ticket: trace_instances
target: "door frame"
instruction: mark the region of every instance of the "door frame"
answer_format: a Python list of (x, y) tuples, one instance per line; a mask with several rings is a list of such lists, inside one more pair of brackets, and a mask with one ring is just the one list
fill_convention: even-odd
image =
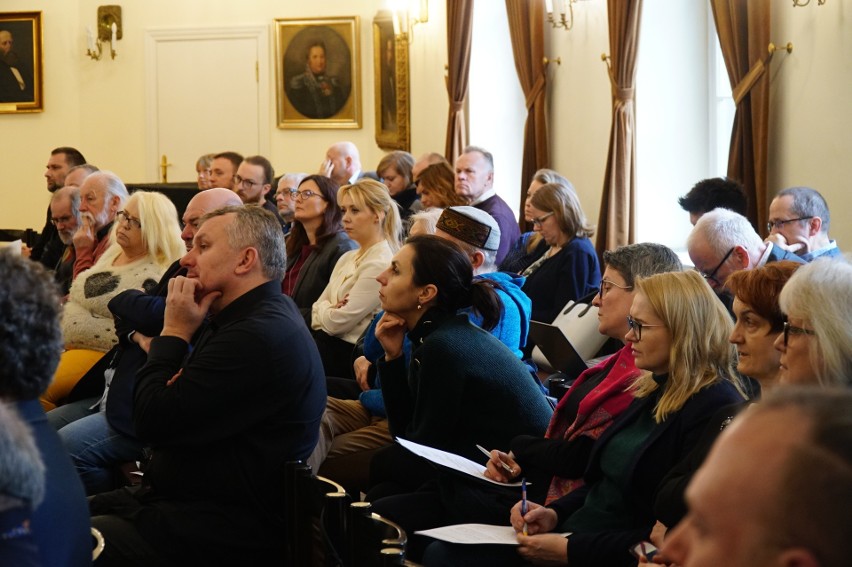
[(234, 39), (255, 38), (257, 42), (258, 118), (258, 144), (259, 154), (268, 157), (271, 149), (271, 123), (269, 61), (270, 46), (268, 26), (237, 26), (225, 28), (218, 27), (200, 28), (152, 28), (145, 30), (145, 48), (146, 140), (146, 165), (144, 169), (154, 183), (160, 180), (159, 162), (160, 158), (157, 143), (159, 131), (158, 116), (159, 112), (157, 96), (157, 44), (161, 42), (194, 41), (217, 39)]

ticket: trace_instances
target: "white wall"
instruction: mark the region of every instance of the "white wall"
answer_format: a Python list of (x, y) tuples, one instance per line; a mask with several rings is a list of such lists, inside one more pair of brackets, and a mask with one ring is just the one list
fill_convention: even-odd
[[(0, 193), (6, 206), (0, 207), (0, 228), (42, 228), (49, 195), (42, 175), (51, 148), (68, 145), (79, 148), (91, 163), (114, 171), (127, 182), (150, 182), (146, 157), (145, 132), (146, 108), (145, 102), (144, 31), (150, 28), (192, 28), (249, 25), (270, 25), (275, 18), (302, 18), (332, 16), (360, 16), (362, 128), (357, 130), (280, 130), (275, 127), (275, 95), (270, 93), (270, 158), (276, 169), (315, 171), (324, 156), (325, 148), (336, 140), (351, 140), (360, 148), (365, 169), (374, 169), (384, 152), (375, 144), (372, 30), (372, 18), (386, 3), (380, 0), (364, 1), (331, 0), (320, 4), (259, 0), (238, 4), (228, 0), (199, 0), (130, 2), (122, 4), (124, 36), (117, 44), (118, 58), (93, 61), (85, 56), (85, 26), (95, 26), (98, 2), (91, 0), (3, 0), (2, 11), (41, 10), (44, 24), (44, 112), (25, 115), (0, 115), (2, 139), (16, 142), (0, 151)], [(432, 0), (429, 23), (417, 25), (411, 51), (412, 152), (416, 155), (432, 150), (443, 151), (448, 104), (442, 69), (446, 61), (445, 3)], [(175, 93), (175, 96), (215, 96), (217, 82), (229, 80), (227, 76), (215, 77), (192, 93)], [(268, 68), (269, 84), (274, 85), (274, 68)], [(274, 34), (270, 32), (270, 55), (273, 49)]]

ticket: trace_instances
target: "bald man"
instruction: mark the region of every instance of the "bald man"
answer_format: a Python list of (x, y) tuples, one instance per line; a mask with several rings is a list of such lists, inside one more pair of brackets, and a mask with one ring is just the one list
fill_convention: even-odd
[[(321, 165), (319, 173), (320, 174), (330, 178), (340, 186), (352, 184), (359, 179), (365, 176), (361, 171), (362, 167), (359, 152), (356, 146), (352, 142), (345, 141), (334, 144), (328, 148), (325, 161)], [(368, 176), (374, 178), (374, 176)]]

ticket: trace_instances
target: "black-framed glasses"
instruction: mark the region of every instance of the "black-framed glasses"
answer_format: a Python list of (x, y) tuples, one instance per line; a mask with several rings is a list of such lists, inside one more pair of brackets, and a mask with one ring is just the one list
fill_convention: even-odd
[(309, 190), (300, 191), (296, 189), (290, 189), (290, 195), (293, 200), (297, 200), (303, 201), (310, 198), (314, 196), (318, 196), (323, 197), (320, 193)]
[(708, 274), (705, 273), (699, 270), (699, 274), (706, 280), (711, 280), (715, 282), (720, 286), (724, 284), (715, 277), (718, 271), (724, 264), (735, 250), (735, 247), (732, 247), (725, 255), (719, 264)]
[(133, 217), (127, 213), (123, 210), (116, 211), (116, 220), (128, 227), (133, 227), (137, 229), (141, 229), (141, 223), (140, 219)]
[(632, 316), (628, 315), (627, 320), (628, 327), (633, 331), (636, 337), (637, 341), (640, 341), (642, 336), (642, 329), (646, 327), (665, 327), (665, 325), (654, 325), (641, 323), (632, 318)]
[(598, 292), (598, 295), (601, 299), (614, 287), (624, 290), (632, 290), (634, 286), (623, 286), (616, 283), (610, 280), (602, 279), (600, 288)]
[(532, 224), (537, 227), (541, 227), (544, 221), (555, 213), (549, 212), (539, 217), (531, 219)]
[(784, 322), (783, 327), (784, 346), (788, 346), (789, 334), (800, 335), (809, 335), (814, 336), (817, 334), (812, 330), (803, 328), (791, 325), (787, 322)]
[(294, 192), (297, 189), (289, 187), (291, 188), (282, 188), (276, 191), (275, 197), (283, 196), (292, 197), (293, 190)]
[(239, 175), (235, 175), (234, 178), (235, 184), (238, 186), (245, 186), (251, 189), (257, 185), (262, 185), (262, 183), (250, 179), (244, 178)]
[(60, 217), (56, 217), (50, 218), (50, 222), (55, 226), (61, 224), (66, 224), (70, 222), (73, 218), (71, 215), (67, 215)]
[(771, 221), (767, 222), (767, 231), (771, 232), (773, 228), (779, 229), (784, 225), (788, 223), (797, 221), (808, 220), (813, 218), (813, 216), (806, 216), (792, 219)]

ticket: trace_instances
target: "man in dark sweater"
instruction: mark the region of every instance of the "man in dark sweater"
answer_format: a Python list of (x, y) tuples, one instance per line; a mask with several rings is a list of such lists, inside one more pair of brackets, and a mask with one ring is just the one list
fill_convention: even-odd
[(468, 146), (456, 161), (455, 166), (456, 175), (455, 186), (456, 193), (469, 201), (470, 205), (489, 213), (497, 222), (500, 227), (501, 234), (500, 243), (495, 262), (499, 265), (508, 252), (511, 246), (520, 236), (520, 232), (517, 218), (503, 199), (499, 197), (493, 187), (493, 155), (480, 147)]
[[(117, 490), (90, 499), (92, 521), (109, 542), (98, 565), (264, 564), (283, 554), (284, 507), (283, 472), (286, 461), (308, 458), (316, 442), (326, 396), (323, 368), (314, 343), (295, 304), (279, 290), (286, 263), (283, 233), (273, 215), (259, 207), (226, 207), (203, 217), (191, 250), (181, 261), (188, 274), (170, 280), (162, 333), (151, 341), (147, 363), (136, 376), (133, 417), (137, 436), (152, 447), (152, 455), (139, 491)], [(189, 342), (210, 312), (211, 317), (189, 350)]]

